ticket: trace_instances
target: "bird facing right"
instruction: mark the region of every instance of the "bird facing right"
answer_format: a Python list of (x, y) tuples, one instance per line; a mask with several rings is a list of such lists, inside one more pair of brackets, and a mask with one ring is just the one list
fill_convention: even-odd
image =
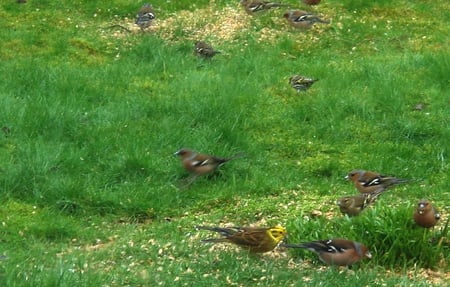
[(294, 248), (302, 248), (307, 249), (317, 254), (318, 254), (320, 260), (328, 265), (345, 266), (349, 266), (357, 262), (365, 257), (371, 258), (372, 256), (367, 247), (361, 243), (345, 239), (337, 238), (333, 239), (323, 240), (301, 243), (297, 244), (282, 244), (281, 247)]
[(231, 227), (227, 228), (217, 227), (197, 226), (196, 229), (202, 229), (220, 233), (224, 237), (218, 238), (212, 238), (201, 240), (205, 243), (212, 243), (227, 242), (235, 244), (253, 253), (262, 253), (272, 251), (283, 239), (287, 233), (285, 228), (280, 226), (266, 227), (259, 228), (257, 227)]
[(365, 208), (374, 203), (375, 203), (379, 195), (385, 191), (383, 188), (378, 190), (371, 193), (364, 193), (351, 196), (345, 196), (337, 200), (336, 204), (338, 205), (340, 210), (342, 214), (346, 214), (349, 216), (356, 216), (360, 214)]
[(144, 29), (149, 27), (152, 23), (152, 22), (155, 18), (155, 13), (154, 13), (152, 5), (148, 3), (145, 3), (140, 9), (137, 14), (135, 24), (136, 24), (140, 27), (141, 31), (144, 31)]
[(414, 220), (416, 224), (424, 228), (430, 228), (435, 226), (440, 218), (440, 214), (431, 203), (427, 200), (420, 200), (418, 203), (413, 216)]
[(311, 13), (305, 11), (297, 10), (291, 10), (284, 13), (283, 17), (287, 19), (290, 25), (294, 27), (299, 29), (304, 30), (311, 28), (315, 23), (319, 23), (328, 24), (329, 22), (321, 19), (317, 16)]
[(293, 89), (294, 88), (297, 92), (303, 91), (307, 91), (318, 79), (314, 79), (309, 77), (307, 77), (300, 75), (294, 75), (289, 78), (289, 83)]

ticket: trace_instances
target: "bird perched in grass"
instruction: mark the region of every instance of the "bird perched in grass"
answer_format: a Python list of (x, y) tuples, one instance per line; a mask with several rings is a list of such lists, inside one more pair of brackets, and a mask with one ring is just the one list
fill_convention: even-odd
[(283, 15), (293, 27), (304, 30), (311, 28), (315, 23), (321, 23), (328, 24), (329, 22), (324, 20), (313, 14), (305, 11), (295, 10), (290, 10), (292, 11), (288, 11)]
[(340, 210), (342, 214), (346, 214), (349, 216), (356, 216), (360, 214), (364, 209), (375, 202), (380, 194), (384, 192), (385, 190), (381, 188), (371, 193), (367, 193), (359, 194), (351, 196), (345, 196), (337, 200), (336, 204), (338, 205)]
[(334, 239), (322, 240), (302, 243), (296, 244), (282, 244), (279, 246), (290, 248), (302, 248), (307, 249), (317, 254), (318, 254), (320, 260), (328, 265), (349, 266), (357, 262), (365, 257), (371, 258), (372, 256), (367, 247), (361, 243), (345, 239), (336, 238)]
[(416, 223), (418, 225), (425, 228), (430, 228), (435, 226), (440, 218), (440, 214), (431, 203), (427, 200), (420, 200), (417, 205), (416, 209), (414, 213), (414, 220)]
[(241, 0), (240, 3), (244, 8), (246, 12), (250, 15), (255, 15), (253, 14), (259, 12), (263, 11), (266, 11), (272, 8), (286, 6), (288, 5), (280, 3), (266, 1), (250, 0)]
[(388, 176), (382, 175), (376, 172), (361, 170), (352, 170), (345, 178), (352, 181), (357, 189), (362, 193), (371, 193), (376, 191), (380, 189), (384, 190), (398, 184), (405, 183), (411, 181), (406, 179), (400, 179), (392, 176)]
[(317, 5), (319, 4), (321, 0), (302, 0), (303, 3), (310, 6)]
[(307, 77), (300, 75), (294, 75), (289, 78), (289, 83), (297, 92), (304, 91), (308, 90), (318, 79), (315, 79)]
[(213, 49), (210, 45), (203, 41), (198, 41), (195, 43), (194, 50), (194, 54), (198, 56), (203, 58), (210, 59), (217, 54), (221, 53), (222, 52)]
[(222, 158), (204, 154), (198, 153), (192, 150), (186, 148), (182, 148), (174, 154), (180, 156), (182, 163), (183, 167), (189, 172), (193, 175), (191, 179), (188, 184), (192, 183), (197, 177), (203, 175), (213, 173), (218, 167), (227, 162), (231, 160), (239, 158), (245, 156), (242, 154), (237, 154), (231, 157), (227, 158)]
[(223, 237), (219, 238), (211, 238), (203, 240), (201, 242), (210, 243), (215, 243), (226, 242), (235, 244), (253, 253), (262, 253), (272, 251), (283, 239), (287, 233), (286, 229), (280, 226), (269, 227), (265, 228), (251, 227), (233, 227), (225, 228), (217, 227), (197, 226), (196, 228), (220, 233)]
[(145, 3), (138, 12), (135, 23), (136, 24), (140, 27), (141, 31), (144, 31), (144, 29), (149, 27), (152, 23), (152, 22), (155, 18), (155, 14), (152, 5), (148, 3)]

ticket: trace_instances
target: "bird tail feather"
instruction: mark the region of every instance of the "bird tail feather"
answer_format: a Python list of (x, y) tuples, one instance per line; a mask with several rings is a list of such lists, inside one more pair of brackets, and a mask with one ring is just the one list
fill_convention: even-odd
[(233, 234), (231, 233), (233, 233), (231, 229), (218, 227), (200, 226), (196, 226), (194, 227), (198, 230), (206, 230), (220, 233), (221, 234), (224, 236), (228, 236)]
[(272, 3), (268, 3), (267, 6), (268, 8), (277, 7), (281, 7), (288, 6), (288, 4), (282, 3), (270, 2)]
[(200, 241), (203, 243), (214, 243), (227, 242), (229, 241), (225, 238), (210, 238), (208, 239), (204, 239)]
[(284, 243), (280, 245), (280, 247), (291, 248), (299, 248), (306, 249), (310, 248), (310, 247), (303, 243), (297, 244), (292, 244)]

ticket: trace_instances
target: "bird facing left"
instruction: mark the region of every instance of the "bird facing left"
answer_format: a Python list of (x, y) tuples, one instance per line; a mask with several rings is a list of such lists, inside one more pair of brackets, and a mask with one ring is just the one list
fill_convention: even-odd
[(231, 157), (225, 158), (218, 157), (210, 155), (203, 154), (186, 148), (182, 148), (173, 154), (180, 157), (183, 166), (185, 170), (192, 174), (192, 176), (188, 184), (190, 184), (199, 176), (213, 173), (218, 167), (231, 160), (243, 157), (243, 154), (237, 154)]
[(206, 59), (210, 59), (216, 55), (216, 54), (220, 54), (221, 52), (217, 50), (214, 50), (212, 46), (203, 41), (197, 41), (194, 46), (194, 54), (198, 56)]

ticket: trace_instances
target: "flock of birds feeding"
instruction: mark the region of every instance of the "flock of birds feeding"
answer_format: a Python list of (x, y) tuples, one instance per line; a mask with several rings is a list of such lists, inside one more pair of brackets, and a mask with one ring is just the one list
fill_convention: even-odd
[[(289, 248), (303, 248), (315, 252), (326, 265), (349, 266), (364, 258), (371, 258), (371, 253), (364, 244), (351, 240), (338, 238), (293, 244), (283, 243), (288, 231), (283, 226), (261, 227), (220, 227), (198, 226), (195, 228), (219, 233), (223, 237), (206, 239), (202, 242), (211, 243), (227, 242), (235, 244), (253, 253), (262, 253), (272, 251), (278, 246)], [(357, 216), (366, 208), (376, 202), (380, 195), (393, 186), (410, 181), (390, 176), (385, 176), (375, 172), (360, 170), (354, 170), (348, 174), (347, 178), (353, 182), (360, 194), (340, 198), (336, 202), (341, 212), (349, 216)], [(243, 157), (242, 153), (228, 158), (223, 158), (199, 153), (187, 148), (183, 148), (174, 154), (180, 156), (183, 168), (191, 174), (187, 184), (191, 184), (200, 176), (213, 173), (218, 167), (231, 160)], [(417, 205), (413, 217), (417, 225), (426, 228), (434, 227), (441, 216), (428, 200), (420, 200)], [(293, 27), (303, 30), (309, 29), (316, 23), (328, 24), (328, 22), (309, 12), (298, 10), (289, 10), (283, 15)], [(247, 13), (251, 15), (268, 9), (287, 6), (286, 4), (264, 1), (240, 0), (240, 3)], [(155, 17), (153, 7), (149, 4), (144, 4), (137, 14), (136, 23), (143, 31), (150, 26)], [(289, 84), (298, 92), (307, 90), (318, 80), (305, 76), (295, 75), (289, 78)], [(215, 49), (204, 41), (197, 41), (194, 46), (194, 54), (203, 58), (210, 59), (221, 52)], [(318, 5), (320, 0), (301, 0), (308, 5)]]
[[(282, 226), (262, 227), (220, 227), (196, 226), (197, 229), (207, 230), (219, 233), (223, 237), (206, 239), (202, 242), (216, 243), (226, 242), (235, 244), (253, 253), (262, 253), (272, 251), (278, 246), (289, 248), (300, 248), (307, 249), (317, 254), (321, 261), (328, 265), (349, 266), (364, 258), (371, 258), (371, 254), (367, 247), (363, 244), (352, 240), (337, 238), (292, 244), (283, 243), (288, 231)], [(390, 176), (385, 176), (375, 172), (360, 170), (354, 170), (347, 175), (347, 179), (353, 182), (360, 194), (342, 197), (336, 201), (342, 214), (349, 216), (359, 216), (364, 209), (376, 202), (381, 194), (398, 184), (411, 181)], [(229, 161), (244, 156), (239, 154), (229, 158), (222, 158), (200, 153), (185, 148), (174, 153), (180, 157), (183, 167), (191, 174), (187, 186), (200, 176), (213, 173), (218, 167)], [(440, 218), (440, 214), (428, 200), (419, 200), (413, 215), (413, 219), (418, 226), (425, 228), (430, 228), (435, 226)], [(309, 29), (316, 23), (326, 24), (330, 23), (311, 13), (300, 10), (289, 10), (282, 15), (293, 27), (303, 30)], [(268, 9), (287, 6), (286, 4), (264, 1), (240, 0), (240, 3), (246, 12), (251, 15)], [(135, 22), (143, 31), (150, 26), (155, 17), (153, 7), (147, 2), (139, 11)], [(307, 90), (318, 80), (300, 75), (295, 75), (289, 78), (289, 84), (298, 92)], [(204, 41), (197, 41), (194, 46), (194, 53), (199, 57), (210, 59), (221, 52), (216, 50)], [(308, 5), (318, 5), (320, 0), (301, 0)]]
[[(283, 16), (288, 20), (289, 24), (298, 29), (302, 30), (306, 30), (312, 27), (316, 23), (328, 24), (329, 22), (309, 12), (301, 10), (288, 10)], [(253, 15), (274, 8), (289, 6), (287, 4), (263, 1), (240, 0), (240, 3), (244, 9), (248, 14)], [(156, 17), (153, 7), (149, 3), (145, 3), (138, 12), (135, 23), (143, 31), (151, 26), (152, 22)], [(289, 84), (298, 92), (307, 90), (318, 80), (307, 76), (298, 75), (294, 75), (289, 78)], [(211, 45), (204, 41), (197, 41), (194, 45), (194, 54), (202, 58), (209, 59), (213, 58), (216, 55), (221, 53), (221, 51), (215, 50)], [(304, 3), (308, 5), (315, 5), (319, 4), (320, 0), (303, 0)]]
[[(264, 227), (219, 227), (197, 226), (197, 229), (207, 230), (219, 233), (223, 237), (206, 239), (201, 241), (213, 243), (226, 242), (235, 244), (253, 253), (262, 253), (271, 251), (280, 246), (288, 248), (304, 248), (318, 254), (319, 259), (328, 265), (349, 266), (364, 258), (372, 258), (371, 253), (364, 244), (346, 239), (338, 238), (293, 244), (283, 243), (287, 231), (283, 226)], [(345, 177), (353, 183), (360, 194), (340, 198), (336, 202), (341, 212), (348, 216), (358, 216), (366, 208), (375, 203), (380, 195), (393, 186), (411, 181), (390, 176), (385, 176), (375, 172), (360, 170), (353, 170)], [(192, 175), (188, 182), (189, 186), (197, 177), (212, 173), (221, 165), (231, 160), (244, 156), (239, 154), (229, 158), (222, 158), (199, 153), (189, 149), (181, 149), (174, 154), (181, 157), (183, 167)], [(425, 228), (431, 228), (435, 226), (440, 218), (440, 214), (428, 200), (419, 200), (413, 214), (413, 219), (418, 226)], [(283, 15), (293, 27), (304, 30), (309, 28), (316, 23), (328, 24), (328, 22), (311, 13), (300, 10), (289, 10)], [(265, 1), (251, 0), (239, 0), (245, 11), (250, 15), (273, 8), (289, 6), (285, 4)], [(138, 12), (135, 24), (139, 26), (142, 31), (151, 26), (152, 22), (156, 17), (152, 5), (145, 3)], [(308, 90), (317, 79), (295, 75), (289, 78), (289, 84), (299, 92)], [(197, 56), (209, 59), (220, 53), (204, 41), (197, 41), (194, 47), (194, 52)], [(301, 0), (308, 5), (318, 5), (321, 0)], [(18, 3), (26, 3), (26, 0), (17, 0)]]
[[(364, 258), (371, 258), (371, 253), (364, 244), (346, 239), (338, 238), (293, 244), (283, 243), (284, 238), (287, 234), (287, 230), (283, 226), (261, 227), (219, 227), (197, 226), (197, 229), (207, 230), (219, 233), (223, 237), (206, 239), (202, 242), (209, 243), (229, 242), (237, 245), (253, 253), (262, 253), (272, 251), (278, 246), (289, 248), (303, 248), (317, 253), (321, 261), (329, 265), (349, 266)], [(362, 170), (353, 170), (345, 177), (354, 184), (360, 194), (339, 198), (336, 203), (339, 207), (341, 212), (349, 216), (357, 216), (367, 207), (375, 202), (382, 193), (399, 184), (410, 182), (411, 180), (397, 178), (393, 176), (386, 176), (375, 172)], [(243, 157), (242, 153), (228, 158), (223, 158), (199, 153), (184, 147), (175, 153), (181, 160), (182, 165), (191, 175), (188, 185), (200, 176), (213, 173), (218, 167), (231, 160)], [(430, 228), (435, 226), (440, 218), (440, 214), (428, 200), (420, 200), (413, 214), (413, 218), (417, 225), (424, 228)]]

